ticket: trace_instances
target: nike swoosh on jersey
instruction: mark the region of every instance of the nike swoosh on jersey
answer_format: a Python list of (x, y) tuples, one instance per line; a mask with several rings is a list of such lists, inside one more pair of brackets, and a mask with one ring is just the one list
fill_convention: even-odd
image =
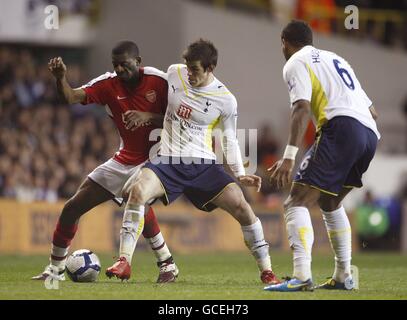
[(117, 96), (117, 99), (120, 100), (127, 99), (127, 97), (123, 96), (125, 97)]

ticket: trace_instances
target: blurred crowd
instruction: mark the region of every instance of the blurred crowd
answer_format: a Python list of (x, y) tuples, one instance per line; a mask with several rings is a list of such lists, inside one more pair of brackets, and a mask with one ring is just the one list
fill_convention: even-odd
[[(56, 55), (45, 48), (21, 48), (2, 45), (0, 49), (0, 197), (12, 198), (21, 201), (46, 201), (51, 202), (71, 197), (87, 174), (100, 164), (110, 158), (116, 152), (119, 145), (119, 138), (113, 123), (106, 115), (102, 106), (65, 105), (57, 97), (54, 78), (47, 68), (47, 60)], [(261, 192), (251, 199), (267, 204), (278, 191), (272, 188), (267, 181), (267, 169), (278, 160), (281, 151), (271, 124), (265, 124), (259, 132), (258, 143), (258, 174), (264, 178)], [(67, 64), (67, 78), (72, 87), (78, 87), (90, 79), (84, 74), (82, 66), (71, 59)], [(70, 53), (64, 48), (64, 57)]]
[[(270, 0), (192, 0), (210, 4), (217, 6), (221, 6), (245, 12), (264, 16), (273, 19), (278, 20), (283, 24), (292, 19), (300, 19), (308, 21), (314, 30), (323, 33), (334, 33), (341, 34), (348, 38), (353, 37), (363, 41), (368, 41), (388, 46), (403, 48), (407, 51), (407, 0), (394, 0), (394, 1), (382, 0)], [(343, 9), (349, 5), (356, 6), (359, 10), (359, 29), (355, 30), (346, 30), (344, 27), (344, 21), (350, 12), (345, 13)]]
[[(40, 49), (41, 55), (36, 55), (35, 51), (4, 46), (0, 48), (0, 197), (15, 198), (21, 201), (32, 201), (43, 200), (52, 202), (58, 199), (71, 197), (87, 174), (99, 164), (112, 156), (119, 146), (119, 139), (112, 122), (103, 112), (101, 107), (84, 106), (80, 105), (69, 106), (61, 104), (56, 94), (54, 79), (47, 69), (45, 59), (52, 57)], [(87, 82), (79, 64), (68, 63), (68, 78), (72, 86), (78, 86)]]

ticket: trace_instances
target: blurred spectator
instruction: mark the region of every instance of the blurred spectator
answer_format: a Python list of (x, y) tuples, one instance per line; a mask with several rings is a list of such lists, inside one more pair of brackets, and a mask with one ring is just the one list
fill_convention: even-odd
[(271, 125), (267, 123), (263, 125), (259, 131), (259, 134), (257, 150), (258, 154), (257, 157), (259, 165), (268, 168), (274, 164), (278, 159), (279, 145), (275, 136)]
[[(100, 163), (105, 161), (113, 155), (119, 143), (115, 128), (107, 116), (101, 117), (100, 112), (95, 114), (92, 108), (81, 107), (81, 113), (76, 113), (68, 106), (59, 104), (54, 83), (48, 72), (45, 61), (39, 62), (38, 58), (31, 50), (4, 46), (0, 46), (0, 196), (14, 198), (23, 201), (47, 201), (52, 202), (58, 199), (71, 197), (86, 174), (90, 172)], [(70, 62), (70, 78), (76, 87), (85, 82), (81, 66)], [(40, 51), (42, 60), (45, 54)]]
[(313, 30), (317, 32), (326, 33), (331, 33), (333, 24), (333, 19), (335, 16), (335, 12), (336, 8), (334, 0), (298, 0), (297, 3), (296, 14), (296, 18), (299, 19), (308, 21)]
[(385, 250), (389, 249), (394, 250), (399, 250), (401, 243), (401, 223), (402, 201), (402, 195), (382, 197), (374, 197), (371, 191), (367, 190), (362, 203), (355, 209), (356, 217), (356, 225), (358, 234), (358, 238), (361, 248), (368, 250)]
[[(217, 0), (189, 0), (202, 2), (231, 9), (236, 8), (248, 13), (262, 14), (267, 14), (271, 19), (275, 19), (284, 24), (290, 20), (295, 18), (304, 20), (309, 22), (314, 31), (322, 33), (345, 33), (347, 38), (352, 37), (369, 40), (379, 44), (401, 47), (407, 50), (407, 0), (395, 0), (391, 1), (385, 0), (267, 0), (225, 0), (221, 1)], [(349, 5), (356, 6), (359, 10), (359, 29), (349, 32), (344, 27), (344, 20), (346, 16), (343, 9)]]
[(372, 206), (374, 203), (375, 199), (371, 190), (369, 189), (367, 189), (362, 202), (363, 205), (367, 205)]
[(294, 14), (297, 3), (297, 0), (270, 0), (271, 14), (272, 18), (277, 20), (281, 22), (283, 24), (295, 17), (294, 16)]
[[(282, 199), (282, 192), (273, 187), (269, 182), (270, 173), (266, 170), (271, 167), (274, 163), (280, 159), (281, 155), (281, 149), (272, 127), (270, 124), (266, 123), (261, 128), (259, 132), (257, 152), (258, 167), (256, 172), (263, 180), (261, 191), (259, 196), (257, 196), (256, 200), (266, 205), (272, 206), (276, 203), (281, 203)], [(307, 150), (314, 142), (315, 138), (315, 127), (312, 121), (310, 121), (304, 136), (303, 145), (303, 150)], [(251, 194), (252, 198), (256, 197), (256, 194)]]
[(273, 165), (279, 159), (279, 155), (280, 147), (277, 139), (270, 124), (266, 123), (261, 128), (258, 132), (259, 132), (257, 151), (257, 159), (258, 163), (257, 174), (262, 177), (263, 181), (261, 190), (260, 194), (261, 198), (257, 200), (264, 202), (267, 202), (267, 198), (269, 195), (277, 192), (277, 190), (272, 187), (268, 181), (269, 175), (267, 169)]

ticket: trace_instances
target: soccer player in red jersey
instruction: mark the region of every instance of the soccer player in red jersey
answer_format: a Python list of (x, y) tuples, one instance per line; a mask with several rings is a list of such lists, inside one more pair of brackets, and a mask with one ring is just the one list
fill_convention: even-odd
[[(115, 73), (108, 72), (85, 85), (76, 89), (71, 88), (66, 78), (66, 66), (60, 57), (51, 59), (48, 65), (50, 71), (56, 79), (58, 94), (69, 104), (81, 103), (86, 104), (96, 103), (106, 106), (106, 110), (118, 129), (121, 141), (120, 148), (112, 158), (92, 171), (80, 186), (74, 196), (65, 203), (53, 235), (50, 263), (41, 274), (31, 279), (38, 280), (44, 280), (49, 276), (59, 280), (64, 280), (65, 264), (70, 244), (76, 233), (78, 226), (79, 218), (94, 207), (109, 200), (115, 200), (120, 206), (124, 200), (120, 198), (128, 180), (131, 176), (135, 177), (148, 158), (150, 149), (155, 142), (149, 140), (150, 132), (157, 128), (161, 128), (167, 104), (168, 86), (165, 73), (152, 67), (140, 67), (141, 59), (137, 45), (130, 41), (122, 41), (117, 44), (112, 51), (112, 62)], [(178, 274), (178, 270), (162, 235), (152, 208), (151, 207), (141, 223), (135, 223), (132, 217), (124, 214), (120, 237), (120, 256), (117, 262), (105, 272), (108, 277), (116, 276), (121, 279), (129, 279), (132, 271), (130, 265), (135, 247), (133, 239), (140, 235), (141, 231), (155, 253), (160, 270), (157, 282), (173, 282)]]

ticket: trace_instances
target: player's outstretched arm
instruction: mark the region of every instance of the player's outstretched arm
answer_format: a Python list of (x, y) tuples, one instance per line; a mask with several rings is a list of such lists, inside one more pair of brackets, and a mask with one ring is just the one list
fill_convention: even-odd
[(288, 145), (299, 147), (301, 143), (307, 127), (310, 120), (311, 114), (311, 106), (309, 101), (305, 100), (297, 100), (293, 105), (291, 114), (290, 125), (290, 133), (288, 141)]
[(311, 107), (309, 101), (305, 100), (298, 100), (293, 104), (290, 123), (290, 133), (286, 150), (282, 159), (277, 162), (267, 170), (271, 172), (270, 183), (278, 188), (282, 188), (290, 183), (291, 175), (295, 162), (295, 156), (303, 137), (311, 115)]
[(67, 68), (63, 61), (61, 57), (57, 57), (50, 60), (48, 64), (48, 68), (55, 78), (57, 87), (58, 94), (61, 99), (69, 104), (79, 103), (85, 100), (86, 94), (84, 90), (79, 88), (77, 89), (72, 89), (66, 79), (66, 72)]

